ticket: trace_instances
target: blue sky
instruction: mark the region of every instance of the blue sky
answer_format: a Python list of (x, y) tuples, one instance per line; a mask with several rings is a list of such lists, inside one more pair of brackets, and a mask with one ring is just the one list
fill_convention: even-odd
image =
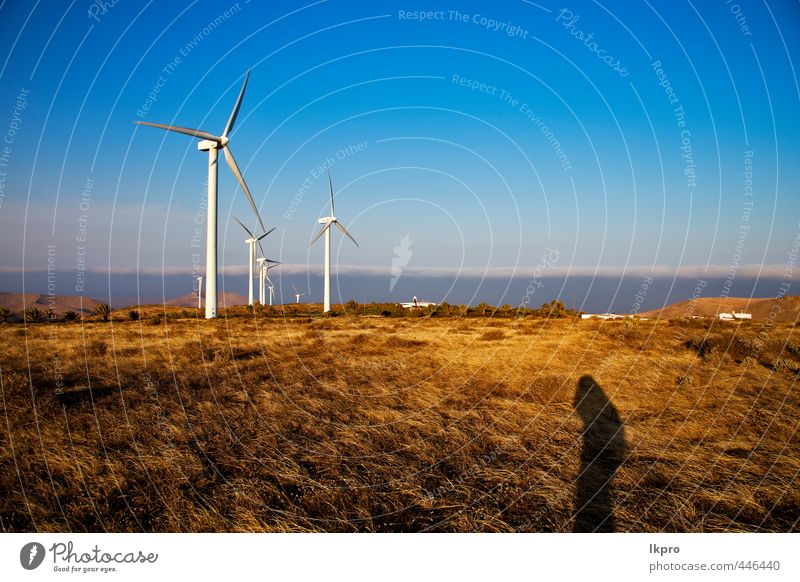
[[(307, 248), (327, 201), (327, 185), (316, 169), (330, 159), (339, 217), (361, 246), (334, 236), (334, 254), (341, 272), (387, 279), (403, 235), (412, 241), (400, 272), (459, 280), (478, 277), (528, 279), (552, 248), (560, 258), (545, 273), (615, 276), (725, 274), (735, 262), (738, 276), (782, 276), (800, 223), (798, 148), (800, 95), (795, 67), (800, 13), (798, 2), (502, 2), (168, 2), (73, 2), (3, 3), (0, 7), (0, 133), (11, 140), (0, 170), (0, 274), (9, 284), (16, 272), (47, 268), (49, 244), (58, 270), (74, 271), (79, 260), (97, 271), (181, 274), (191, 269), (198, 249), (192, 243), (206, 175), (206, 158), (194, 139), (132, 124), (135, 120), (172, 123), (221, 133), (248, 68), (250, 81), (231, 145), (267, 225), (279, 227), (267, 240), (267, 254), (283, 262), (286, 276), (318, 271), (322, 261), (322, 245)], [(226, 166), (220, 167), (220, 263), (231, 277), (246, 263), (246, 247), (234, 216), (253, 224), (252, 212)]]

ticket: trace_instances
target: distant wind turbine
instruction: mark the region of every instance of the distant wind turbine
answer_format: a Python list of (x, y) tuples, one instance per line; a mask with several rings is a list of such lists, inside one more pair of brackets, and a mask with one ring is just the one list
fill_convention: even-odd
[(325, 236), (325, 252), (324, 275), (324, 312), (329, 312), (330, 310), (330, 226), (334, 225), (357, 246), (359, 246), (355, 240), (338, 221), (335, 215), (334, 204), (334, 196), (330, 172), (328, 171), (330, 195), (331, 212), (330, 216), (318, 219), (318, 222), (325, 225), (314, 238), (309, 245), (310, 246), (324, 234)]
[(205, 313), (206, 319), (217, 318), (217, 222), (218, 152), (221, 148), (227, 163), (247, 197), (263, 230), (265, 229), (255, 202), (245, 182), (229, 146), (229, 135), (233, 128), (239, 112), (249, 77), (248, 70), (233, 110), (221, 136), (216, 136), (205, 131), (178, 126), (139, 121), (134, 123), (150, 126), (199, 138), (198, 150), (208, 152), (208, 187), (206, 253), (206, 274), (207, 281)]
[(271, 261), (263, 257), (259, 257), (257, 260), (259, 267), (259, 303), (263, 305), (265, 304), (265, 287), (268, 282), (269, 284), (269, 305), (272, 306), (274, 298), (274, 285), (268, 275), (269, 270), (278, 266), (279, 262), (272, 262), (275, 264), (267, 264)]
[[(240, 221), (234, 217), (234, 220), (246, 231), (249, 236), (250, 237), (244, 241), (249, 245), (248, 256), (248, 270), (249, 274), (248, 293), (248, 305), (253, 305), (254, 301), (253, 280), (254, 282), (254, 265), (256, 261), (256, 244), (259, 244), (261, 239), (262, 239), (275, 230), (275, 227), (257, 237)], [(269, 262), (274, 262), (272, 261), (266, 260)]]
[(302, 293), (297, 290), (296, 287), (293, 287), (295, 298), (296, 296), (296, 303), (299, 303), (301, 295), (302, 296), (306, 294), (304, 292)]
[(258, 284), (259, 301), (258, 299), (260, 305), (264, 305), (264, 301), (265, 297), (264, 288), (265, 283), (264, 276), (264, 267), (266, 259), (263, 257), (260, 257), (256, 259), (258, 264), (259, 286)]
[(269, 278), (268, 271), (272, 268), (274, 268), (278, 265), (271, 265), (264, 268), (264, 275), (265, 281), (268, 285), (269, 297), (269, 305), (272, 306), (274, 302), (274, 289), (275, 287), (273, 281)]

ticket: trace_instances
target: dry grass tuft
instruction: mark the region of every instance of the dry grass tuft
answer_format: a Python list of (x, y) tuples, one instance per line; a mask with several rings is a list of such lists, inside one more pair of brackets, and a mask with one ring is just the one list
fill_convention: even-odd
[(427, 342), (415, 339), (405, 338), (392, 335), (387, 338), (385, 343), (388, 348), (418, 348), (426, 345)]

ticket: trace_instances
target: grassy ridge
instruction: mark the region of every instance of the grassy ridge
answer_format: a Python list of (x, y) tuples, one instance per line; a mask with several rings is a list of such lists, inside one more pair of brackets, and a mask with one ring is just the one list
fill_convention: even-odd
[(403, 319), (343, 316), (331, 319), (242, 317), (211, 321), (167, 319), (155, 326), (145, 321), (0, 326), (0, 372), (4, 418), (0, 428), (0, 527), (9, 531), (791, 531), (800, 530), (800, 397), (797, 386), (800, 352), (792, 327), (703, 323), (433, 318)]

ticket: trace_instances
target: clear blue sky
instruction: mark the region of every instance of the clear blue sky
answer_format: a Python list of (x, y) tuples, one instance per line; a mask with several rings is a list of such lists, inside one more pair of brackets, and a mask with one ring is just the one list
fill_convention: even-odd
[[(279, 228), (267, 240), (268, 254), (297, 270), (322, 264), (322, 246), (307, 248), (327, 201), (327, 183), (313, 174), (330, 157), (339, 217), (361, 246), (334, 236), (334, 253), (341, 268), (389, 271), (402, 235), (413, 240), (404, 270), (427, 268), (449, 277), (461, 267), (502, 277), (508, 268), (527, 279), (548, 249), (559, 249), (556, 269), (605, 270), (706, 267), (723, 272), (731, 265), (767, 265), (779, 274), (800, 228), (798, 70), (800, 6), (797, 2), (530, 2), (175, 2), (110, 2), (4, 2), (0, 7), (0, 139), (10, 139), (0, 171), (0, 264), (6, 272), (47, 267), (49, 245), (53, 245), (58, 269), (75, 269), (78, 259), (100, 270), (183, 269), (192, 267), (195, 214), (202, 200), (207, 161), (192, 138), (134, 125), (133, 120), (172, 123), (221, 133), (248, 68), (252, 74), (231, 145), (267, 224)], [(246, 248), (233, 215), (253, 224), (252, 213), (226, 166), (220, 166), (220, 263), (229, 267), (245, 264)], [(416, 19), (415, 11), (433, 11), (426, 20)], [(752, 170), (752, 190), (748, 190), (744, 171)]]

